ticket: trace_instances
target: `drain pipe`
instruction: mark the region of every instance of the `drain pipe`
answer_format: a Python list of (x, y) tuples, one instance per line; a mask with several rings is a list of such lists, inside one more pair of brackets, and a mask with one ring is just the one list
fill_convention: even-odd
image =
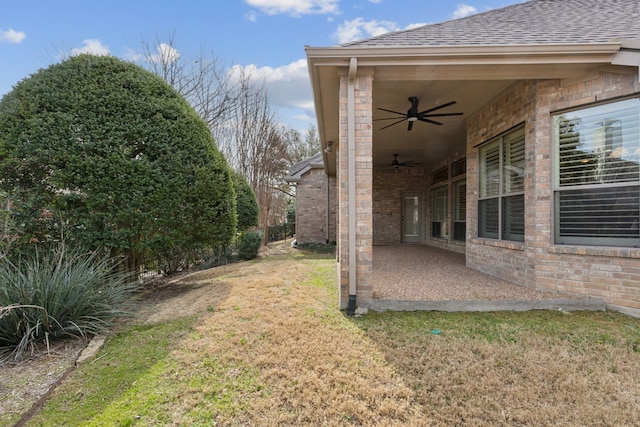
[(330, 221), (330, 180), (329, 175), (330, 174), (326, 173), (326, 192), (325, 196), (326, 204), (325, 227), (325, 243), (328, 244), (330, 243), (330, 233), (329, 229)]
[(347, 95), (347, 108), (348, 112), (347, 122), (348, 132), (347, 136), (348, 164), (348, 197), (349, 201), (348, 214), (348, 244), (349, 250), (348, 261), (349, 298), (347, 311), (347, 315), (351, 316), (354, 315), (356, 307), (357, 286), (356, 228), (357, 223), (356, 206), (356, 173), (355, 169), (356, 165), (355, 128), (355, 83), (357, 71), (357, 59), (353, 57), (350, 60), (348, 76)]

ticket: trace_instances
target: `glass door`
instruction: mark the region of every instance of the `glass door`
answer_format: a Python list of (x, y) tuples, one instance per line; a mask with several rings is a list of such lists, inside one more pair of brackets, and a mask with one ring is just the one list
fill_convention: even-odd
[(402, 243), (421, 243), (422, 239), (422, 212), (420, 195), (416, 193), (402, 195)]

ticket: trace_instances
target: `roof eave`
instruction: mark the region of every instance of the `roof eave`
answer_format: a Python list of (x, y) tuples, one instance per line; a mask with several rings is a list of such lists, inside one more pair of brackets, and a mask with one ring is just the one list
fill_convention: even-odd
[[(351, 58), (357, 58), (359, 68), (370, 67), (377, 67), (379, 75), (381, 69), (389, 67), (427, 67), (434, 70), (441, 66), (446, 67), (448, 73), (451, 69), (471, 70), (481, 69), (483, 73), (493, 73), (496, 66), (513, 66), (528, 70), (547, 68), (557, 70), (559, 65), (569, 66), (587, 64), (596, 66), (610, 64), (629, 65), (630, 59), (626, 58), (613, 61), (623, 49), (633, 49), (640, 46), (640, 40), (618, 39), (607, 42), (585, 43), (487, 45), (411, 46), (369, 46), (305, 47), (313, 94), (320, 139), (323, 151), (327, 146), (328, 140), (337, 136), (326, 134), (326, 117), (321, 93), (328, 90), (330, 94), (337, 91), (338, 75), (348, 69)], [(334, 155), (323, 152), (325, 167), (328, 174), (335, 174)], [(337, 71), (331, 81), (327, 81), (322, 88), (320, 73), (322, 68), (327, 69), (333, 68)]]
[(310, 65), (338, 66), (348, 66), (350, 58), (358, 58), (359, 66), (370, 66), (399, 64), (412, 65), (422, 63), (433, 63), (438, 60), (451, 64), (458, 63), (482, 63), (486, 64), (503, 63), (530, 63), (537, 60), (542, 60), (544, 64), (552, 60), (556, 63), (562, 63), (580, 61), (589, 61), (606, 62), (607, 58), (619, 51), (624, 44), (629, 46), (630, 40), (615, 40), (606, 43), (532, 44), (508, 45), (467, 45), (459, 46), (455, 45), (443, 46), (390, 46), (380, 47), (376, 46), (346, 47), (309, 47), (305, 48)]
[(302, 176), (312, 169), (321, 169), (325, 168), (324, 163), (320, 162), (315, 162), (305, 165), (303, 168), (292, 174), (285, 176), (285, 181), (292, 183), (297, 183), (301, 182)]

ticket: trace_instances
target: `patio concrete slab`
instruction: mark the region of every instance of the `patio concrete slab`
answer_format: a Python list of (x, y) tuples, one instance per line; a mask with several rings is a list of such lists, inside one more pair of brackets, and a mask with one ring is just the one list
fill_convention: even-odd
[(368, 309), (379, 311), (391, 310), (398, 311), (521, 311), (538, 309), (571, 311), (576, 310), (605, 310), (606, 306), (603, 301), (584, 296), (537, 290), (508, 282), (466, 267), (464, 254), (457, 253), (425, 245), (373, 246), (373, 273), (371, 282), (373, 286), (373, 300)]

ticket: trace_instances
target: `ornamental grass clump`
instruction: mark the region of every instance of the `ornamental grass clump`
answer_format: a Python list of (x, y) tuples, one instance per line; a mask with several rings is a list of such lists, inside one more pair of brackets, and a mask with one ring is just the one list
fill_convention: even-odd
[(36, 350), (40, 344), (48, 345), (51, 340), (70, 337), (83, 338), (99, 333), (111, 325), (115, 319), (127, 315), (126, 304), (138, 284), (127, 281), (125, 274), (120, 273), (113, 259), (104, 258), (96, 253), (83, 253), (60, 246), (44, 253), (40, 250), (11, 262), (7, 257), (0, 258), (0, 360), (11, 358), (19, 359), (27, 352)]

